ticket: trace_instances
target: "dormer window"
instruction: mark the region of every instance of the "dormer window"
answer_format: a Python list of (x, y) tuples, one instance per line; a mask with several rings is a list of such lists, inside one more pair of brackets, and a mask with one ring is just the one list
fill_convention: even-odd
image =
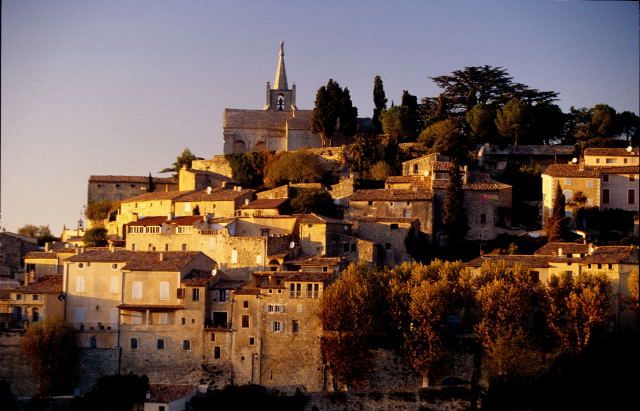
[(277, 98), (277, 109), (278, 111), (282, 111), (284, 110), (285, 100), (283, 95), (281, 94), (279, 94)]

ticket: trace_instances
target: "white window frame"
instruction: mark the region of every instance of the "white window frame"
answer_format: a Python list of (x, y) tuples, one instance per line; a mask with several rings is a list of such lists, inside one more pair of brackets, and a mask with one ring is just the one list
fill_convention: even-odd
[(169, 287), (169, 282), (165, 281), (159, 283), (159, 296), (160, 300), (169, 300), (169, 291), (170, 285)]
[(120, 278), (116, 276), (111, 276), (110, 279), (109, 292), (113, 294), (114, 293), (118, 293), (120, 290)]
[(135, 299), (142, 299), (143, 297), (143, 285), (142, 281), (133, 281), (132, 286), (132, 298)]
[(78, 276), (76, 277), (75, 286), (75, 292), (80, 293), (84, 293), (86, 288), (85, 277), (83, 276)]
[(158, 324), (160, 324), (164, 325), (169, 324), (169, 316), (167, 312), (160, 312), (158, 316)]
[(272, 332), (276, 333), (280, 333), (283, 332), (282, 321), (273, 321), (272, 324)]

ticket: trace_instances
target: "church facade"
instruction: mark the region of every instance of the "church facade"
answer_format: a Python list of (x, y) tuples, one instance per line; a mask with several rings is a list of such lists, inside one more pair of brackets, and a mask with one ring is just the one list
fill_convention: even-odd
[(296, 105), (296, 87), (293, 83), (290, 89), (288, 85), (284, 60), (284, 43), (280, 43), (279, 57), (273, 87), (267, 81), (266, 90), (266, 102), (262, 110), (238, 109), (225, 109), (223, 117), (224, 154), (269, 150), (276, 151), (288, 151), (311, 147), (321, 147), (320, 136), (311, 132), (310, 125), (312, 110), (299, 110)]

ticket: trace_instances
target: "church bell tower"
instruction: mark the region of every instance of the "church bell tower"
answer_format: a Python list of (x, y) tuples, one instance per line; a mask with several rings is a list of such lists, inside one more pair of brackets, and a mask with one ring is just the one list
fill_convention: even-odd
[(278, 62), (276, 70), (273, 88), (271, 88), (271, 84), (267, 81), (266, 90), (266, 103), (263, 110), (278, 111), (293, 111), (297, 110), (295, 103), (296, 86), (293, 84), (291, 89), (289, 89), (287, 79), (284, 58), (284, 42), (281, 42), (280, 45)]

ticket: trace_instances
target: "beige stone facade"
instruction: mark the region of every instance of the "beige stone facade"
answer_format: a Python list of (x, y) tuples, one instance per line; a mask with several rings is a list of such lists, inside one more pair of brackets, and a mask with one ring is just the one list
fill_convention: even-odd
[[(148, 186), (148, 177), (144, 176), (115, 176), (111, 175), (105, 176), (94, 175), (89, 177), (88, 186), (88, 204), (98, 201), (119, 201), (146, 193)], [(152, 177), (155, 185), (155, 190), (161, 192), (178, 190), (178, 186), (176, 182), (173, 178), (168, 178)]]

